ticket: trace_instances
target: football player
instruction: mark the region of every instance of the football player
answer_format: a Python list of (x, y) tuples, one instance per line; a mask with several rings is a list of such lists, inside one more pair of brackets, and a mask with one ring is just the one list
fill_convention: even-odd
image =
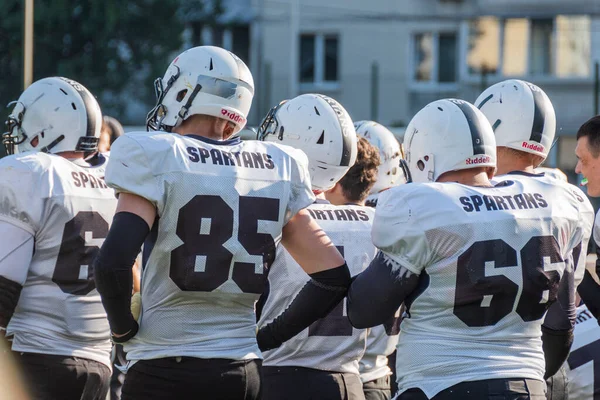
[[(584, 176), (588, 195), (592, 197), (600, 197), (600, 156), (600, 116), (595, 116), (584, 123), (579, 129), (577, 133), (577, 145), (575, 153), (578, 159), (575, 172)], [(578, 291), (589, 310), (597, 319), (600, 318), (600, 280), (598, 272), (600, 269), (600, 261), (597, 260), (595, 265), (591, 265), (586, 271), (582, 283), (578, 286)], [(597, 213), (594, 224), (593, 235), (596, 246), (596, 253), (600, 255), (600, 217)]]
[(2, 137), (10, 155), (0, 160), (0, 290), (0, 327), (13, 336), (12, 349), (28, 381), (28, 386), (36, 398), (51, 399), (104, 399), (107, 393), (111, 369), (110, 354), (111, 346), (108, 322), (93, 280), (92, 261), (107, 234), (116, 206), (115, 192), (104, 183), (106, 157), (96, 153), (102, 120), (100, 108), (92, 94), (79, 83), (65, 78), (53, 77), (39, 80), (28, 87), (17, 100), (7, 122), (8, 130)]
[(377, 179), (366, 202), (366, 206), (376, 207), (378, 194), (392, 187), (409, 182), (408, 168), (404, 159), (403, 147), (399, 143), (394, 134), (382, 125), (374, 121), (363, 120), (355, 123), (356, 133), (365, 138), (374, 146), (379, 150), (381, 165), (379, 166)]
[[(265, 348), (277, 346), (329, 312), (344, 296), (351, 277), (343, 258), (304, 208), (314, 202), (304, 153), (287, 147), (256, 141), (241, 142), (235, 135), (245, 126), (254, 92), (253, 78), (247, 66), (234, 54), (218, 47), (202, 46), (189, 49), (175, 58), (162, 78), (156, 80), (157, 106), (148, 114), (147, 127), (157, 132), (128, 134), (117, 139), (111, 149), (112, 159), (107, 169), (106, 182), (119, 193), (117, 211), (111, 229), (94, 263), (95, 279), (107, 313), (114, 341), (123, 343), (131, 364), (123, 386), (122, 399), (187, 398), (191, 392), (215, 399), (255, 399), (259, 397), (261, 357), (258, 344)], [(257, 334), (254, 304), (263, 291), (268, 270), (275, 257), (276, 244), (281, 240), (311, 277), (287, 312)], [(131, 267), (142, 244), (148, 238), (144, 246), (145, 266), (142, 273), (141, 313), (137, 322), (131, 312)]]
[[(288, 145), (301, 150), (307, 155), (312, 189), (318, 199), (307, 209), (347, 260), (352, 275), (356, 275), (366, 267), (375, 254), (375, 249), (370, 240), (370, 235), (373, 211), (356, 203), (361, 201), (360, 195), (368, 193), (364, 188), (374, 183), (378, 161), (367, 165), (369, 169), (365, 171), (365, 142), (360, 145), (360, 152), (357, 156), (357, 136), (350, 117), (339, 103), (328, 97), (316, 94), (305, 94), (282, 103), (274, 109), (262, 123), (257, 135), (260, 140)], [(285, 399), (298, 400), (314, 398), (339, 399), (363, 399), (361, 383), (359, 377), (358, 362), (364, 351), (366, 340), (366, 330), (353, 329), (346, 316), (343, 300), (327, 316), (317, 321), (278, 348), (264, 352), (263, 371), (263, 400)], [(258, 324), (259, 328), (267, 324), (284, 311), (309, 278), (281, 244), (268, 277), (269, 289), (263, 296), (264, 303)], [(370, 178), (354, 187), (360, 196), (352, 196), (340, 206), (330, 204), (323, 194), (349, 173), (362, 175), (370, 173)]]
[[(495, 186), (490, 183), (496, 164), (496, 146), (492, 129), (482, 112), (463, 100), (448, 99), (431, 102), (412, 119), (405, 138), (408, 165), (414, 183), (389, 189), (380, 196), (373, 226), (373, 241), (380, 251), (369, 267), (354, 280), (348, 293), (348, 316), (354, 327), (363, 328), (380, 324), (392, 316), (404, 301), (408, 316), (402, 320), (396, 368), (398, 375), (399, 399), (541, 399), (545, 394), (544, 372), (553, 376), (564, 360), (559, 357), (568, 346), (575, 316), (573, 264), (567, 261), (573, 250), (582, 240), (583, 233), (574, 192), (543, 180), (507, 181)], [(552, 347), (544, 359), (543, 344)], [(558, 307), (549, 307), (557, 301)]]
[[(369, 329), (367, 340), (367, 345), (364, 356), (360, 359), (360, 370), (364, 393), (367, 400), (389, 399), (395, 390), (395, 351), (398, 340), (400, 317), (400, 310), (397, 316), (383, 325)], [(368, 206), (375, 207), (380, 193), (390, 188), (410, 181), (410, 176), (405, 159), (403, 146), (399, 144), (393, 133), (382, 125), (372, 121), (360, 121), (355, 123), (355, 127), (359, 135), (365, 138), (378, 149), (382, 163), (379, 168), (376, 182), (366, 203)]]
[[(544, 170), (537, 168), (546, 158), (553, 144), (556, 128), (555, 112), (550, 100), (543, 90), (534, 84), (520, 80), (507, 80), (491, 86), (480, 95), (475, 103), (493, 127), (497, 145), (498, 168), (495, 181), (520, 179), (527, 180), (534, 179), (550, 181), (576, 194), (575, 198), (581, 211), (581, 218), (585, 228), (583, 240), (575, 250), (575, 286), (579, 284), (583, 278), (585, 270), (585, 260), (593, 222), (593, 207), (583, 192), (574, 185), (570, 185), (566, 179), (558, 179)], [(549, 380), (553, 400), (565, 399), (567, 395), (566, 384), (566, 373), (562, 370)]]

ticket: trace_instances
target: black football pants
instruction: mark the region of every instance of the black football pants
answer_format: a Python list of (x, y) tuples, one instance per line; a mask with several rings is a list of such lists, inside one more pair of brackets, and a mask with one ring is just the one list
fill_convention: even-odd
[(108, 392), (111, 372), (109, 367), (97, 361), (75, 357), (32, 353), (13, 352), (23, 372), (27, 389), (31, 392), (33, 400), (105, 400)]
[[(460, 383), (442, 391), (432, 398), (431, 400), (546, 400), (545, 392), (546, 382), (530, 379), (494, 379), (492, 380), (470, 381)], [(397, 400), (430, 400), (420, 389), (410, 389), (401, 394)]]
[(185, 399), (236, 400), (260, 400), (260, 378), (261, 360), (252, 360), (240, 361), (225, 359), (204, 359), (189, 357), (170, 357), (158, 359), (137, 361), (129, 370), (126, 375), (121, 398), (123, 400)]

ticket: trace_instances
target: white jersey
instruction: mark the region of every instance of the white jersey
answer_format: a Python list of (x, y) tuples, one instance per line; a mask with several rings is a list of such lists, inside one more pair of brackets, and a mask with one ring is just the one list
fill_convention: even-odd
[[(358, 361), (364, 353), (366, 342), (366, 329), (354, 329), (347, 318), (345, 299), (326, 317), (317, 321), (278, 348), (265, 352), (263, 366), (294, 366), (338, 372), (359, 374)], [(376, 250), (370, 238), (374, 209), (355, 205), (335, 206), (319, 199), (318, 202), (309, 206), (308, 211), (326, 233), (344, 257), (353, 276), (358, 274), (367, 267), (376, 254)], [(298, 293), (310, 278), (294, 260), (281, 244), (277, 252), (277, 257), (268, 275), (269, 289), (259, 322), (259, 328), (266, 325), (286, 310)]]
[(300, 210), (314, 201), (305, 154), (286, 146), (256, 141), (217, 141), (199, 137), (156, 132), (127, 134), (116, 140), (111, 150), (112, 158), (107, 170), (106, 181), (119, 192), (130, 192), (146, 199), (156, 206), (158, 218), (152, 230), (150, 242), (144, 245), (145, 254), (150, 253), (141, 276), (141, 310), (138, 334), (124, 345), (129, 360), (185, 356), (201, 358), (221, 358), (237, 360), (259, 358), (260, 354), (256, 340), (256, 321), (254, 306), (266, 283), (265, 270), (272, 261), (285, 224)]
[(574, 334), (574, 341), (567, 361), (569, 369), (568, 372), (568, 384), (569, 398), (576, 400), (593, 400), (600, 397), (600, 329), (598, 322), (588, 310), (584, 304), (577, 309), (577, 316)]
[(505, 182), (497, 187), (477, 188), (454, 183), (436, 183), (401, 185), (381, 194), (377, 208), (373, 228), (373, 243), (390, 259), (420, 276), (419, 286), (405, 301), (407, 316), (403, 319), (397, 351), (397, 363), (399, 394), (411, 388), (419, 388), (430, 398), (446, 388), (464, 381), (509, 378), (528, 378), (543, 381), (545, 365), (541, 339), (541, 324), (551, 301), (549, 288), (555, 294), (560, 280), (566, 273), (573, 274), (572, 265), (568, 260), (573, 248), (581, 242), (583, 233), (577, 201), (573, 201), (574, 193), (561, 187), (538, 180)]
[(396, 349), (399, 337), (401, 317), (400, 310), (397, 314), (385, 324), (368, 329), (367, 342), (365, 352), (359, 363), (360, 378), (363, 383), (369, 382), (392, 374), (392, 370), (388, 365), (388, 356), (392, 354)]
[(105, 156), (99, 156), (100, 163), (93, 167), (82, 167), (62, 157), (38, 152), (5, 157), (0, 162), (0, 220), (13, 224), (29, 232), (35, 239), (35, 249), (15, 312), (7, 328), (7, 334), (14, 334), (12, 348), (16, 351), (71, 356), (94, 360), (110, 366), (111, 341), (108, 321), (93, 279), (92, 262), (108, 232), (116, 207), (114, 191), (103, 182), (106, 160)]
[[(588, 198), (581, 189), (574, 185), (570, 184), (566, 181), (557, 177), (550, 173), (544, 171), (548, 168), (539, 168), (535, 170), (540, 173), (531, 174), (524, 172), (515, 171), (508, 174), (494, 177), (494, 182), (500, 182), (506, 180), (523, 180), (536, 179), (547, 183), (556, 185), (572, 192), (573, 196), (570, 200), (580, 209), (580, 219), (583, 225), (583, 237), (581, 243), (574, 248), (572, 262), (575, 263), (575, 285), (578, 286), (583, 279), (585, 273), (588, 244), (591, 237), (594, 223), (594, 210)], [(595, 268), (593, 272), (595, 276)]]

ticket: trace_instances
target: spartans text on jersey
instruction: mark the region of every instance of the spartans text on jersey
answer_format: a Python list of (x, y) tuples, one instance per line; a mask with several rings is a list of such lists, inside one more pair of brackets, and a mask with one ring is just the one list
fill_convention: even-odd
[(465, 212), (484, 211), (506, 210), (544, 208), (548, 207), (548, 204), (540, 193), (524, 193), (520, 194), (500, 196), (482, 195), (463, 196), (459, 198)]
[(187, 147), (187, 150), (190, 161), (196, 163), (201, 162), (204, 164), (210, 161), (214, 165), (236, 166), (248, 168), (273, 169), (274, 165), (271, 155), (259, 152), (249, 152), (245, 151), (237, 152), (229, 152), (214, 148), (209, 150), (201, 147)]

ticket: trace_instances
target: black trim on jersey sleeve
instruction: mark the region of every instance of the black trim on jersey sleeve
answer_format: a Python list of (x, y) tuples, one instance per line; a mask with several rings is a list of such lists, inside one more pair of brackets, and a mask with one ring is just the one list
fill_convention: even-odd
[(310, 274), (311, 279), (300, 291), (286, 310), (271, 322), (259, 330), (257, 336), (257, 342), (260, 350), (264, 351), (279, 347), (282, 343), (290, 339), (305, 329), (314, 322), (328, 315), (345, 297), (352, 278), (348, 267), (345, 262), (342, 266), (328, 270)]
[[(102, 303), (106, 311), (112, 333), (121, 334), (129, 333), (127, 340), (132, 337), (131, 333), (137, 329), (137, 324), (130, 310), (133, 283), (132, 268), (142, 245), (151, 230), (142, 218), (135, 214), (127, 212), (120, 212), (115, 215), (109, 232), (94, 262), (94, 275), (97, 289), (101, 297)], [(118, 339), (113, 340), (117, 342), (123, 342)]]
[(6, 328), (13, 315), (22, 290), (22, 285), (3, 276), (0, 276), (0, 328)]
[(352, 325), (358, 329), (362, 329), (381, 325), (394, 315), (406, 298), (414, 292), (419, 287), (420, 276), (409, 271), (387, 257), (380, 251), (366, 270), (355, 277), (348, 292), (348, 317)]

